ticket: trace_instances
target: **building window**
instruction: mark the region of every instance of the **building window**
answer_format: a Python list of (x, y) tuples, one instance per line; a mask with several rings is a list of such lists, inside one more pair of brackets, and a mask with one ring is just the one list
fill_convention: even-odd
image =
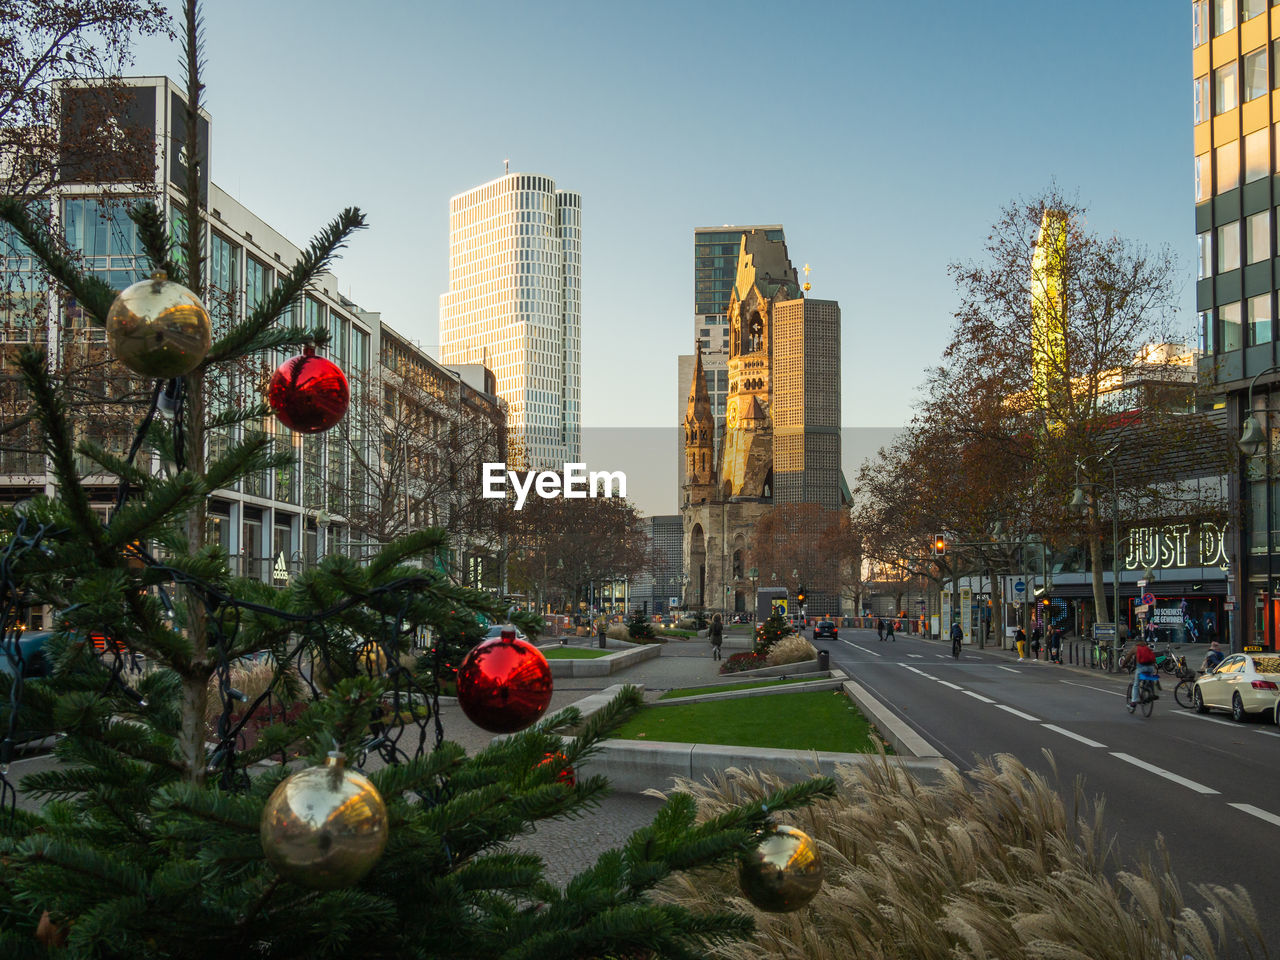
[(1197, 203), (1209, 199), (1211, 181), (1209, 159), (1208, 153), (1195, 157), (1194, 164), (1194, 187), (1195, 199)]
[(1272, 321), (1272, 314), (1271, 293), (1267, 293), (1248, 299), (1248, 333), (1250, 345), (1269, 343), (1271, 339)]
[(1240, 268), (1239, 221), (1234, 221), (1218, 228), (1217, 243), (1218, 257), (1217, 272), (1221, 273)]
[(1265, 128), (1250, 134), (1246, 135), (1244, 139), (1245, 157), (1245, 182), (1252, 182), (1266, 177), (1270, 169), (1269, 143), (1270, 135), (1270, 128)]
[(1213, 35), (1218, 36), (1236, 27), (1237, 0), (1213, 0)]
[(1244, 71), (1243, 72), (1244, 100), (1249, 101), (1264, 95), (1268, 89), (1268, 79), (1266, 63), (1266, 46), (1255, 49), (1245, 54), (1243, 58)]
[(1208, 74), (1196, 78), (1193, 82), (1193, 122), (1197, 124), (1203, 122), (1209, 118), (1209, 99)]
[(1239, 186), (1240, 169), (1239, 146), (1238, 141), (1233, 141), (1215, 149), (1215, 163), (1216, 185), (1215, 192), (1219, 194)]
[(1212, 275), (1212, 231), (1206, 231), (1197, 235), (1198, 257), (1198, 274), (1197, 279), (1204, 279)]
[(1222, 350), (1231, 351), (1240, 349), (1242, 345), (1241, 334), (1241, 302), (1235, 302), (1222, 305), (1217, 308), (1221, 320)]
[(1267, 0), (1242, 0), (1241, 5), (1241, 21), (1247, 21), (1265, 12), (1267, 5)]
[(1246, 220), (1246, 263), (1251, 264), (1267, 259), (1271, 256), (1271, 235), (1270, 210), (1249, 216)]
[(1209, 40), (1208, 9), (1208, 0), (1195, 0), (1192, 4), (1193, 34), (1193, 46), (1201, 45)]
[(1199, 314), (1201, 338), (1200, 348), (1202, 353), (1208, 355), (1213, 353), (1215, 349), (1215, 342), (1212, 315), (1212, 311), (1203, 311)]
[(1218, 115), (1237, 107), (1239, 102), (1237, 63), (1233, 61), (1215, 70), (1213, 74), (1214, 80), (1214, 93), (1215, 99), (1214, 114)]

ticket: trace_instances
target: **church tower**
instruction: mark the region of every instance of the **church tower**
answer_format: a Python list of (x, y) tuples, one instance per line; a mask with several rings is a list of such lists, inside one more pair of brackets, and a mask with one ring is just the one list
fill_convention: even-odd
[(700, 345), (697, 353), (685, 420), (686, 489), (685, 503), (696, 503), (708, 500), (714, 495), (716, 483), (716, 471), (714, 449), (715, 418), (712, 412), (709, 395), (706, 385)]

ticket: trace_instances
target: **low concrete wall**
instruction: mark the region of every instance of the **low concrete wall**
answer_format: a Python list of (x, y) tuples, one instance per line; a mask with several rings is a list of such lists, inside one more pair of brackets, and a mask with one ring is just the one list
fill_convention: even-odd
[(818, 672), (818, 660), (810, 660), (735, 672), (730, 674), (724, 674), (721, 676), (746, 679), (763, 677), (794, 676)]
[(653, 701), (648, 705), (658, 707), (676, 704), (721, 700), (741, 697), (760, 696), (839, 689), (847, 678), (845, 672), (836, 669), (815, 674), (813, 680), (806, 682), (759, 688), (707, 693), (683, 697), (662, 699)]
[(650, 644), (637, 646), (600, 657), (575, 659), (552, 659), (548, 661), (553, 677), (568, 677), (573, 678), (605, 676), (647, 660), (661, 656), (661, 644)]

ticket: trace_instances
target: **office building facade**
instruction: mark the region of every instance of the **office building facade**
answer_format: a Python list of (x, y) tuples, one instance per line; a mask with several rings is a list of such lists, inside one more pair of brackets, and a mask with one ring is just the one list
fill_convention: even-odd
[(1275, 650), (1280, 629), (1280, 450), (1280, 376), (1277, 371), (1276, 289), (1280, 278), (1276, 231), (1280, 201), (1280, 39), (1280, 9), (1263, 0), (1196, 0), (1191, 4), (1192, 26), (1194, 223), (1198, 241), (1197, 304), (1201, 343), (1200, 382), (1218, 393), (1232, 423), (1240, 425), (1251, 412), (1266, 438), (1239, 461), (1238, 483), (1232, 483), (1233, 516), (1244, 517), (1230, 566), (1228, 606), (1231, 638), (1237, 649)]
[(581, 431), (581, 196), (558, 188), (549, 177), (513, 172), (450, 199), (449, 290), (440, 297), (440, 359), (446, 366), (481, 363), (495, 372), (498, 395), (507, 403), (511, 438), (532, 468), (559, 468), (563, 463), (580, 461)]

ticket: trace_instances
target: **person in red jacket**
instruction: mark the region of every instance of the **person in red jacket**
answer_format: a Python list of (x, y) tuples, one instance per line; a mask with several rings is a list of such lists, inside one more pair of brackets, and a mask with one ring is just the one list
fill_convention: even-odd
[(1129, 697), (1130, 706), (1137, 703), (1138, 682), (1145, 676), (1153, 681), (1158, 681), (1158, 675), (1156, 669), (1156, 654), (1147, 643), (1145, 637), (1140, 636), (1137, 641), (1132, 654), (1136, 666), (1133, 681), (1130, 688)]

